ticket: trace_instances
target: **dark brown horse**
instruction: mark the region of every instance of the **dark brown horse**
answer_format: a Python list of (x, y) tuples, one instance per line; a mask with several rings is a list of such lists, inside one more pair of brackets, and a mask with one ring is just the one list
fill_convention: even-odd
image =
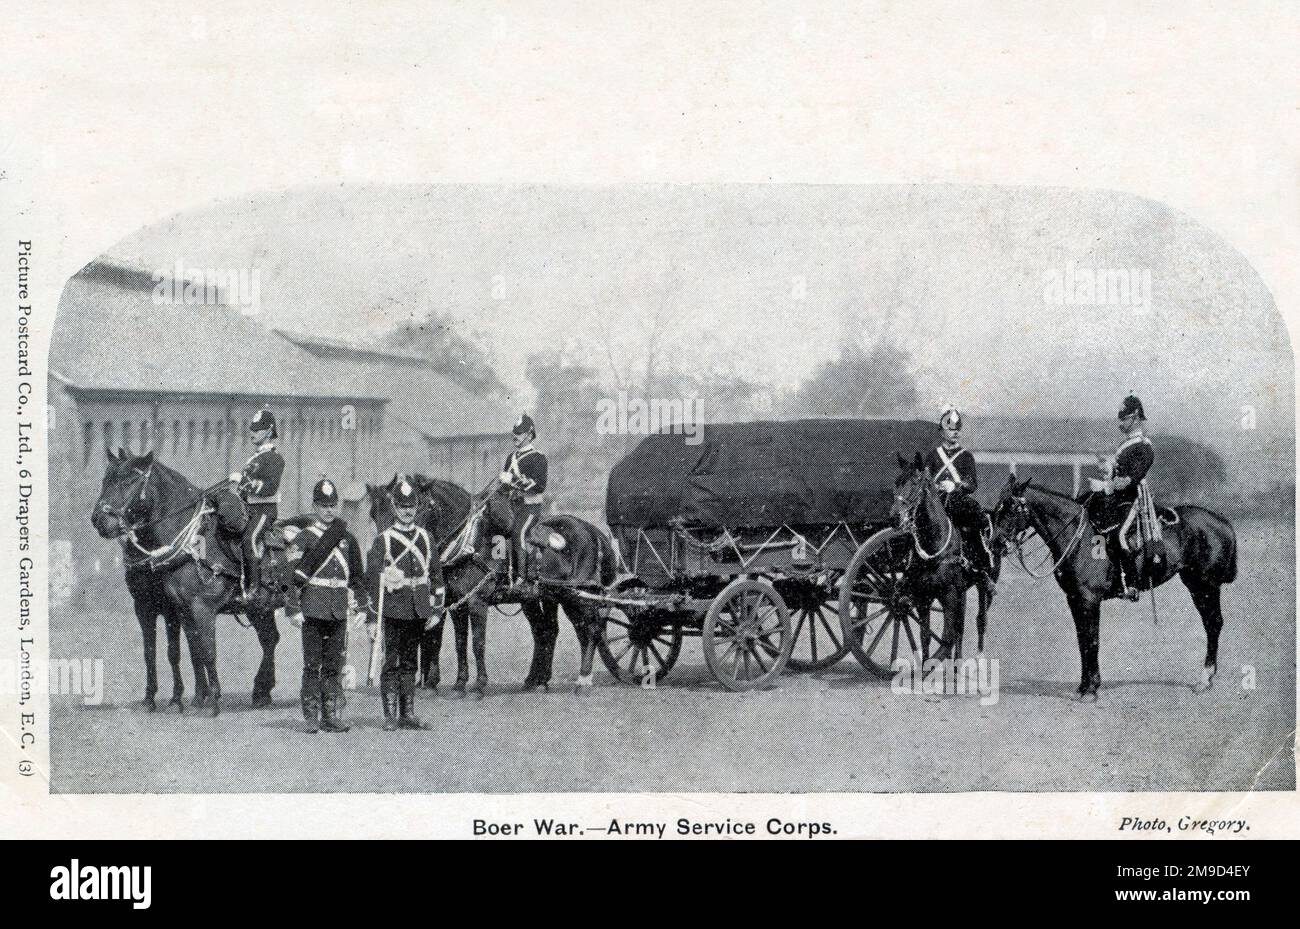
[[(470, 511), (472, 494), (455, 484), (415, 473), (406, 477), (416, 488), (419, 502), (415, 521), (428, 531), (437, 551), (441, 552), (453, 535), (463, 527)], [(454, 632), (457, 661), (457, 678), (451, 694), (457, 697), (465, 696), (467, 689), (481, 700), (488, 681), (485, 656), (487, 606), (480, 601), (466, 601), (450, 611)], [(445, 624), (439, 623), (421, 634), (419, 664), (421, 685), (435, 691), (440, 683), (440, 654)], [(393, 525), (396, 515), (391, 495), (402, 475), (395, 475), (387, 485), (367, 485), (370, 518), (381, 532)], [(471, 634), (476, 672), (475, 684), (469, 689), (468, 647)], [(454, 594), (449, 587), (448, 604), (457, 602), (463, 594)]]
[(978, 593), (978, 610), (976, 620), (978, 653), (983, 655), (989, 597), (982, 585), (977, 585), (978, 575), (964, 560), (961, 535), (945, 509), (940, 492), (919, 453), (910, 463), (900, 455), (897, 459), (902, 472), (895, 482), (895, 500), (890, 514), (899, 527), (910, 531), (913, 541), (913, 553), (907, 578), (910, 598), (916, 607), (921, 630), (923, 660), (928, 657), (930, 607), (936, 600), (940, 603), (944, 617), (943, 644), (934, 657), (961, 659), (966, 607), (966, 590), (975, 585)]
[[(140, 555), (129, 564), (134, 568), (154, 571), (188, 639), (196, 676), (193, 706), (205, 707), (211, 716), (219, 715), (221, 690), (216, 664), (217, 653), (215, 620), (218, 613), (234, 611), (240, 590), (239, 569), (234, 553), (238, 550), (237, 530), (221, 525), (245, 513), (242, 501), (223, 484), (203, 492), (178, 473), (157, 461), (151, 452), (139, 457), (110, 456), (102, 488), (90, 520), (102, 538), (127, 538)], [(264, 652), (254, 680), (252, 705), (269, 706), (275, 680), (274, 652), (279, 636), (274, 617), (275, 597), (263, 586), (246, 612)], [(202, 565), (180, 547), (191, 533), (204, 557)], [(168, 550), (166, 557), (144, 555), (146, 547)]]
[[(146, 674), (145, 694), (142, 704), (150, 713), (156, 710), (155, 698), (158, 688), (156, 660), (157, 630), (158, 618), (162, 619), (166, 637), (168, 661), (171, 667), (173, 689), (169, 705), (182, 711), (185, 686), (180, 668), (180, 639), (182, 626), (178, 612), (166, 595), (161, 577), (149, 568), (147, 553), (159, 544), (151, 527), (144, 527), (134, 536), (121, 535), (118, 540), (121, 544), (126, 586), (132, 599), (134, 612), (141, 630)], [(120, 447), (117, 452), (105, 450), (110, 472), (116, 462), (130, 459)], [(197, 677), (201, 668), (196, 647), (191, 644), (190, 653)], [(134, 508), (129, 503), (126, 510), (130, 511)], [(99, 524), (91, 514), (98, 530)]]
[[(1081, 664), (1080, 701), (1095, 702), (1101, 681), (1099, 654), (1100, 603), (1121, 595), (1119, 569), (1110, 559), (1105, 541), (1090, 521), (1085, 505), (1066, 495), (1030, 485), (1030, 479), (1018, 483), (1012, 474), (1002, 489), (993, 516), (999, 545), (1016, 544), (1031, 529), (1044, 541), (1052, 556), (1055, 579), (1066, 595), (1076, 628)], [(1176, 522), (1163, 527), (1165, 558), (1139, 586), (1155, 588), (1177, 575), (1188, 589), (1206, 632), (1207, 649), (1201, 676), (1194, 688), (1199, 693), (1211, 688), (1217, 668), (1218, 641), (1223, 622), (1220, 600), (1220, 586), (1235, 581), (1237, 570), (1236, 535), (1229, 521), (1205, 508), (1187, 505), (1175, 507)]]

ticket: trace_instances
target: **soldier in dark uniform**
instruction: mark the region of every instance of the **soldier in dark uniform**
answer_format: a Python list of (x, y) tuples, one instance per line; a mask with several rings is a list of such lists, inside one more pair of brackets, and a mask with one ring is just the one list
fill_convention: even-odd
[(516, 584), (527, 579), (527, 547), (525, 541), (528, 530), (541, 514), (547, 482), (548, 465), (546, 456), (532, 447), (536, 434), (534, 422), (525, 412), (512, 429), (515, 449), (507, 458), (500, 476), (501, 483), (509, 488), (513, 507), (513, 521), (511, 533), (513, 562)]
[(288, 594), (290, 622), (302, 627), (303, 661), (301, 700), (303, 714), (309, 725), (309, 731), (346, 732), (350, 727), (339, 719), (343, 703), (341, 673), (345, 654), (351, 592), (361, 610), (369, 605), (359, 544), (339, 516), (339, 500), (335, 484), (324, 478), (313, 488), (314, 521), (295, 535), (288, 551), (294, 582)]
[(960, 412), (952, 407), (945, 407), (939, 421), (944, 437), (943, 443), (930, 451), (925, 458), (925, 463), (940, 489), (945, 493), (945, 508), (961, 534), (964, 552), (972, 565), (980, 575), (980, 582), (991, 597), (995, 591), (994, 563), (983, 535), (985, 524), (983, 510), (973, 496), (978, 487), (976, 463), (971, 452), (963, 448), (959, 440), (963, 422)]
[(278, 519), (278, 506), (281, 500), (280, 485), (285, 463), (275, 446), (278, 433), (274, 416), (269, 409), (261, 409), (250, 422), (249, 433), (256, 450), (239, 473), (231, 476), (231, 481), (237, 481), (239, 493), (248, 507), (248, 523), (242, 540), (243, 576), (243, 591), (246, 598), (258, 584), (257, 572), (262, 553), (262, 535)]
[(1128, 552), (1120, 542), (1120, 534), (1138, 498), (1140, 487), (1154, 461), (1153, 446), (1143, 430), (1146, 420), (1143, 406), (1139, 398), (1130, 393), (1123, 401), (1118, 413), (1119, 427), (1127, 436), (1118, 447), (1108, 478), (1090, 481), (1093, 489), (1089, 503), (1089, 516), (1099, 531), (1116, 530), (1108, 533), (1108, 543), (1113, 559), (1120, 567), (1123, 596), (1135, 602), (1138, 598), (1137, 584), (1139, 571), (1134, 552)]
[(371, 608), (366, 620), (372, 639), (379, 634), (378, 623), (382, 621), (384, 660), (380, 681), (385, 730), (430, 728), (414, 714), (417, 656), (421, 633), (441, 621), (445, 595), (438, 552), (426, 529), (415, 524), (418, 498), (415, 488), (403, 478), (391, 495), (397, 522), (374, 539), (367, 558), (367, 586)]

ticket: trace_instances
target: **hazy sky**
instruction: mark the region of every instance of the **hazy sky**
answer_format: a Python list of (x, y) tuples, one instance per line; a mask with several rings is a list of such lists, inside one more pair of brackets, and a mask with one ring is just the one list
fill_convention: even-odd
[[(1199, 224), (1154, 202), (1111, 192), (951, 186), (659, 186), (579, 187), (368, 186), (299, 189), (190, 211), (136, 233), (110, 250), (110, 255), (153, 269), (255, 269), (259, 276), (263, 324), (360, 339), (433, 306), (484, 341), (506, 383), (523, 384), (523, 363), (530, 352), (563, 347), (600, 368), (608, 340), (620, 365), (643, 358), (647, 321), (660, 311), (670, 321), (664, 349), (693, 365), (716, 366), (788, 390), (849, 337), (891, 335), (916, 359), (924, 410), (948, 399), (973, 412), (1111, 417), (1125, 391), (1137, 390), (1157, 427), (1237, 445), (1243, 406), (1251, 406), (1272, 435), (1291, 419), (1293, 374), (1285, 330), (1259, 277), (1237, 252)], [(1124, 271), (1132, 288), (1125, 294), (1093, 293), (1092, 304), (1063, 303), (1051, 281), (1086, 301), (1081, 279), (1098, 271)]]

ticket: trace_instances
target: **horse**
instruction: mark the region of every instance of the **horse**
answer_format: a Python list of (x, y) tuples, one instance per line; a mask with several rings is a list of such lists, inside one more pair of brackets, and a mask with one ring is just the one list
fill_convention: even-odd
[[(103, 483), (90, 521), (102, 538), (125, 538), (141, 553), (130, 562), (133, 568), (154, 571), (186, 634), (195, 668), (195, 694), (190, 704), (214, 717), (220, 714), (221, 687), (216, 665), (216, 614), (233, 611), (242, 592), (237, 557), (238, 542), (221, 525), (223, 518), (247, 517), (242, 501), (223, 484), (202, 492), (179, 473), (157, 461), (151, 451), (140, 457), (110, 455)], [(252, 706), (269, 706), (275, 680), (274, 653), (279, 637), (274, 614), (276, 593), (261, 585), (246, 612), (262, 648), (262, 658), (253, 683)], [(187, 548), (192, 536), (204, 556), (201, 564)], [(146, 552), (147, 540), (168, 540)]]
[[(181, 624), (179, 614), (165, 594), (161, 578), (150, 569), (147, 555), (157, 544), (152, 527), (145, 527), (134, 536), (122, 535), (117, 538), (121, 546), (126, 585), (142, 635), (146, 675), (145, 694), (141, 705), (151, 713), (158, 709), (155, 698), (158, 688), (156, 660), (157, 620), (162, 618), (167, 644), (167, 658), (171, 667), (173, 688), (168, 706), (183, 711), (184, 683), (180, 668), (180, 646)], [(120, 447), (115, 454), (110, 448), (105, 453), (110, 466), (129, 457)], [(197, 648), (191, 646), (190, 653), (197, 675), (200, 665)], [(97, 527), (95, 510), (92, 514), (92, 523)]]
[(944, 634), (937, 658), (962, 658), (967, 589), (975, 585), (978, 596), (978, 610), (976, 618), (978, 654), (983, 655), (990, 596), (982, 584), (978, 584), (979, 574), (964, 559), (961, 535), (946, 510), (940, 492), (918, 452), (911, 463), (899, 454), (897, 458), (901, 472), (895, 482), (895, 497), (890, 516), (897, 526), (912, 533), (914, 555), (907, 578), (909, 592), (921, 626), (922, 660), (928, 660), (930, 605), (938, 599), (944, 614)]
[[(428, 531), (436, 551), (441, 552), (453, 535), (463, 527), (471, 509), (472, 494), (453, 483), (417, 474), (407, 477), (416, 489), (419, 502), (415, 521)], [(477, 699), (482, 699), (488, 680), (485, 656), (487, 605), (476, 601), (468, 601), (450, 610), (454, 631), (458, 671), (452, 694), (459, 699), (470, 690)], [(440, 654), (445, 624), (438, 622), (434, 627), (421, 633), (419, 648), (420, 685), (436, 692), (440, 682)], [(386, 486), (366, 484), (370, 517), (379, 533), (392, 526), (396, 518), (391, 495), (402, 476), (396, 474)], [(467, 653), (471, 632), (476, 670), (475, 685), (469, 689), (469, 666)], [(461, 598), (454, 594), (447, 599), (449, 604)]]
[[(1030, 528), (1044, 540), (1053, 559), (1055, 578), (1065, 594), (1075, 623), (1081, 663), (1081, 681), (1076, 693), (1082, 702), (1096, 702), (1101, 680), (1098, 656), (1101, 602), (1122, 595), (1119, 567), (1107, 556), (1105, 539), (1092, 524), (1084, 502), (1045, 488), (1030, 486), (1031, 478), (1018, 483), (1013, 473), (1002, 488), (993, 516), (998, 546), (1016, 545)], [(1185, 505), (1172, 508), (1177, 521), (1163, 527), (1165, 558), (1154, 566), (1148, 566), (1147, 578), (1151, 591), (1177, 575), (1186, 587), (1201, 618), (1206, 633), (1207, 649), (1199, 680), (1192, 689), (1199, 693), (1211, 689), (1217, 669), (1218, 642), (1223, 623), (1220, 595), (1222, 585), (1234, 582), (1237, 572), (1237, 548), (1234, 528), (1227, 519), (1203, 507)]]

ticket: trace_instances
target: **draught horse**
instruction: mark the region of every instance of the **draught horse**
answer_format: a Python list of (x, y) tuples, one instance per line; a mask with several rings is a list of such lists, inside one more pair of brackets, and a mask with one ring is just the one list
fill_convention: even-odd
[[(128, 540), (123, 552), (133, 552), (127, 561), (128, 571), (152, 571), (187, 638), (195, 671), (195, 693), (191, 703), (215, 717), (220, 713), (221, 684), (217, 673), (216, 614), (233, 611), (240, 592), (238, 568), (232, 566), (215, 514), (201, 515), (210, 508), (243, 512), (243, 503), (225, 486), (203, 492), (177, 472), (157, 461), (151, 452), (139, 457), (109, 454), (105, 476), (90, 520), (102, 538)], [(252, 706), (269, 706), (275, 680), (274, 651), (279, 639), (270, 592), (261, 588), (246, 613), (262, 648), (262, 658), (253, 683)], [(192, 520), (197, 520), (197, 534), (210, 561), (202, 566), (191, 557), (172, 557), (161, 563), (150, 556), (150, 549), (168, 546), (183, 538)], [(172, 705), (182, 708), (178, 662), (173, 662), (174, 688)], [(212, 570), (214, 564), (225, 570)]]
[[(1083, 504), (1066, 495), (1030, 485), (1030, 478), (1018, 483), (1012, 474), (1002, 489), (994, 513), (995, 534), (1000, 545), (1012, 544), (1030, 529), (1043, 539), (1053, 559), (1055, 579), (1065, 593), (1075, 623), (1081, 662), (1080, 701), (1095, 702), (1101, 681), (1099, 662), (1100, 603), (1121, 595), (1119, 571), (1106, 554), (1106, 549)], [(1165, 557), (1153, 571), (1149, 565), (1146, 579), (1154, 589), (1177, 575), (1186, 587), (1201, 618), (1206, 633), (1207, 649), (1201, 676), (1193, 689), (1199, 693), (1211, 688), (1217, 668), (1218, 641), (1223, 622), (1220, 598), (1221, 586), (1235, 581), (1237, 570), (1237, 547), (1234, 529), (1226, 519), (1200, 506), (1184, 505), (1173, 508), (1177, 518), (1174, 524), (1163, 526)]]
[(961, 534), (946, 511), (940, 491), (918, 452), (911, 463), (897, 455), (901, 473), (895, 483), (895, 500), (891, 508), (891, 517), (900, 528), (907, 529), (912, 534), (914, 555), (907, 579), (908, 588), (921, 625), (922, 659), (929, 658), (929, 606), (937, 600), (943, 609), (944, 619), (943, 644), (934, 657), (961, 659), (966, 609), (966, 590), (975, 585), (978, 596), (976, 623), (978, 653), (983, 654), (990, 598), (988, 592), (977, 583), (979, 576), (964, 560)]
[[(574, 626), (583, 654), (576, 689), (581, 694), (591, 687), (593, 660), (602, 625), (596, 602), (582, 597), (583, 588), (598, 588), (613, 582), (618, 567), (612, 543), (598, 527), (571, 515), (556, 515), (542, 519), (530, 534), (546, 541), (532, 553), (540, 580), (535, 596), (522, 596), (518, 601), (530, 626), (534, 644), (532, 660), (522, 688), (527, 691), (549, 688), (559, 627), (558, 612), (561, 606)], [(453, 526), (450, 538), (441, 550), (448, 602), (456, 608), (486, 611), (488, 605), (500, 602), (501, 587), (500, 558), (508, 550), (513, 511), (507, 494), (496, 482), (475, 498), (453, 484), (459, 495), (443, 489), (437, 492), (443, 500), (469, 498), (463, 513), (459, 504), (438, 521), (439, 530)], [(391, 524), (391, 500), (388, 496), (397, 477), (378, 494), (372, 493), (372, 514), (382, 510), (383, 524)], [(415, 474), (413, 480), (417, 488), (448, 483)], [(458, 660), (464, 662), (458, 631)]]

